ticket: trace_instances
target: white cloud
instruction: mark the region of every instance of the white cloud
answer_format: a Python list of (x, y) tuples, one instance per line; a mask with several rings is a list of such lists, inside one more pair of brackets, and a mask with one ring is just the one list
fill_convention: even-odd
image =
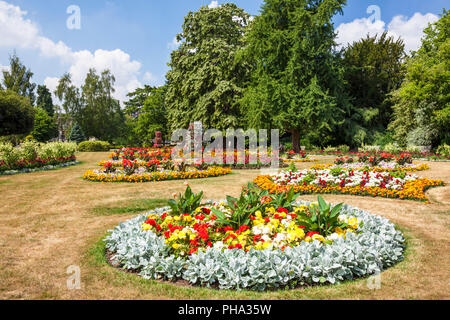
[[(141, 70), (141, 63), (131, 59), (130, 55), (119, 49), (109, 51), (105, 50), (99, 49), (92, 53), (88, 50), (74, 51), (64, 43), (60, 41), (56, 43), (40, 34), (38, 26), (31, 21), (25, 18), (28, 12), (22, 11), (19, 7), (0, 0), (0, 47), (13, 48), (19, 47), (25, 49), (38, 50), (41, 55), (48, 58), (57, 58), (63, 63), (68, 65), (68, 69), (72, 76), (73, 83), (78, 86), (82, 85), (87, 72), (90, 68), (94, 68), (99, 72), (108, 69), (113, 73), (116, 79), (114, 97), (122, 101), (127, 100), (126, 95), (129, 91), (133, 91), (138, 87), (142, 86), (140, 79)], [(57, 78), (47, 77), (44, 82), (47, 85), (52, 89), (56, 88)], [(143, 77), (148, 79), (148, 74)]]
[(158, 78), (156, 76), (149, 72), (145, 72), (144, 76), (143, 77), (143, 81), (144, 81), (148, 84), (152, 85), (156, 85), (158, 82)]
[(176, 50), (180, 46), (181, 42), (178, 41), (176, 37), (175, 36), (172, 40), (172, 42), (168, 43), (168, 48), (172, 50)]
[(389, 33), (394, 36), (397, 37), (401, 36), (405, 42), (405, 46), (407, 50), (416, 50), (420, 47), (421, 43), (421, 39), (423, 36), (423, 30), (427, 27), (429, 23), (433, 23), (437, 21), (439, 17), (433, 14), (429, 13), (423, 15), (419, 13), (415, 13), (410, 19), (404, 16), (398, 16), (394, 17), (388, 26)]
[(208, 8), (212, 8), (211, 9), (219, 7), (218, 1), (212, 1), (208, 6)]
[(10, 71), (10, 66), (6, 66), (0, 65), (0, 86), (3, 82), (3, 71)]
[(336, 30), (338, 32), (337, 43), (343, 46), (345, 46), (359, 40), (367, 35), (373, 36), (387, 31), (390, 36), (394, 36), (396, 38), (401, 37), (405, 43), (405, 48), (407, 52), (411, 50), (416, 50), (420, 47), (423, 30), (429, 23), (433, 23), (439, 19), (436, 15), (429, 13), (423, 15), (420, 13), (416, 13), (410, 18), (400, 15), (394, 17), (387, 27), (385, 22), (381, 20), (373, 21), (367, 18), (356, 19), (349, 23), (344, 23), (338, 26)]

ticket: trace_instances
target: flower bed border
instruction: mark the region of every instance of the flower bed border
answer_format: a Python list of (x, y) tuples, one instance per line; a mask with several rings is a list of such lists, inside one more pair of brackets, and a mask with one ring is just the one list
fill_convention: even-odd
[(47, 165), (42, 167), (34, 168), (26, 168), (19, 170), (9, 170), (1, 172), (0, 171), (0, 176), (6, 176), (25, 173), (31, 173), (43, 171), (48, 171), (55, 170), (71, 166), (77, 165), (83, 163), (80, 161), (74, 160), (76, 161), (70, 161), (53, 165)]
[(313, 162), (317, 162), (320, 160), (316, 159), (304, 158), (306, 159), (283, 159), (283, 162), (290, 163), (292, 162), (297, 163), (304, 163)]
[[(420, 164), (418, 167), (414, 167), (410, 168), (406, 167), (400, 168), (392, 168), (370, 167), (369, 165), (369, 171), (372, 172), (412, 172), (429, 170), (431, 168), (426, 164)], [(308, 169), (315, 170), (323, 170), (328, 169), (333, 166), (335, 165), (331, 163), (327, 163), (325, 164), (318, 164), (311, 167)], [(342, 168), (344, 170), (365, 171), (364, 167), (359, 169), (354, 169)]]
[(304, 186), (294, 185), (278, 185), (272, 181), (270, 175), (265, 175), (263, 176), (258, 176), (254, 181), (255, 184), (262, 189), (268, 190), (271, 193), (278, 193), (289, 190), (293, 187), (296, 193), (305, 194), (342, 194), (362, 196), (380, 197), (389, 198), (398, 198), (404, 200), (408, 200), (423, 201), (427, 203), (431, 203), (424, 193), (424, 192), (432, 187), (443, 186), (446, 184), (440, 180), (433, 180), (424, 178), (407, 182), (402, 190), (390, 190), (378, 187), (362, 187), (358, 186), (354, 187), (326, 186), (325, 188), (315, 185), (308, 185)]
[[(214, 164), (209, 167), (216, 167), (225, 168), (233, 170), (252, 170), (269, 169), (271, 168), (271, 164), (266, 165), (268, 166), (260, 165), (261, 166), (255, 165), (247, 165), (243, 167), (239, 167), (242, 165), (236, 164), (228, 164), (230, 165), (222, 164)], [(117, 162), (118, 160), (117, 159), (114, 163), (114, 160), (102, 160), (98, 162), (98, 166), (102, 167), (107, 163), (111, 162), (113, 167), (118, 168), (122, 168), (122, 162)], [(137, 160), (139, 161), (135, 163), (135, 166), (140, 167), (145, 167), (146, 165), (148, 163), (142, 160)], [(284, 163), (280, 163), (280, 167), (283, 168), (289, 167)], [(165, 161), (160, 161), (163, 162)]]
[[(211, 247), (183, 259), (168, 254), (169, 249), (161, 238), (151, 231), (143, 232), (141, 226), (148, 214), (163, 214), (169, 208), (159, 208), (124, 222), (111, 231), (105, 239), (105, 255), (108, 262), (113, 266), (121, 270), (135, 273), (147, 279), (175, 281), (183, 280), (192, 285), (223, 289), (252, 290), (262, 291), (274, 289), (305, 287), (322, 284), (333, 284), (377, 274), (403, 260), (405, 240), (401, 232), (387, 219), (348, 205), (344, 205), (345, 214), (353, 215), (364, 223), (360, 234), (350, 234), (345, 238), (341, 238), (329, 245), (324, 246), (317, 240), (310, 243), (304, 242), (293, 248), (287, 248), (283, 251), (279, 250), (251, 250), (247, 252), (240, 250), (228, 250), (222, 251)], [(297, 205), (308, 205), (312, 202), (296, 201)]]
[(223, 176), (231, 173), (233, 171), (229, 168), (211, 167), (206, 170), (201, 171), (185, 172), (179, 172), (161, 173), (157, 172), (153, 173), (147, 173), (140, 175), (136, 175), (136, 174), (128, 176), (124, 175), (116, 175), (112, 174), (108, 176), (106, 175), (100, 175), (91, 170), (86, 171), (83, 176), (83, 179), (94, 182), (110, 182), (139, 183), (160, 181), (175, 180), (204, 179), (202, 178), (216, 177)]

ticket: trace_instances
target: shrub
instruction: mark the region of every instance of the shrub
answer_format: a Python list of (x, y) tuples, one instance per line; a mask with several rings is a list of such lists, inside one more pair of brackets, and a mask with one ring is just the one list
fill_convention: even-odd
[(104, 141), (83, 141), (85, 142), (81, 142), (78, 146), (78, 151), (83, 152), (98, 152), (109, 151), (111, 147), (109, 143)]
[(446, 157), (450, 156), (450, 146), (446, 144), (442, 144), (442, 145), (438, 147), (436, 153), (442, 156), (446, 156)]
[(422, 152), (422, 148), (419, 146), (412, 145), (408, 145), (406, 149), (407, 152), (410, 153), (418, 153)]
[(15, 163), (19, 161), (21, 157), (20, 150), (12, 145), (11, 143), (0, 143), (0, 160), (4, 162), (7, 167), (12, 167)]
[(349, 152), (350, 148), (349, 146), (345, 145), (340, 145), (339, 147), (338, 145), (338, 149), (337, 147), (338, 151), (339, 151), (343, 153), (345, 153)]
[(358, 149), (359, 151), (364, 152), (378, 152), (380, 150), (380, 146), (376, 145), (364, 145)]
[(33, 128), (35, 112), (28, 98), (23, 97), (13, 91), (7, 90), (0, 90), (0, 118), (2, 122), (0, 129), (0, 135), (28, 134)]
[(384, 152), (385, 151), (389, 153), (397, 153), (401, 151), (401, 149), (397, 144), (393, 143), (391, 143), (387, 144), (384, 148)]
[(27, 140), (21, 144), (20, 147), (21, 158), (28, 161), (34, 161), (37, 157), (39, 148), (39, 144), (36, 142), (32, 140)]
[(76, 143), (50, 142), (52, 143), (42, 144), (38, 152), (39, 157), (43, 160), (46, 161), (54, 159), (63, 158), (68, 158), (74, 155), (76, 148)]

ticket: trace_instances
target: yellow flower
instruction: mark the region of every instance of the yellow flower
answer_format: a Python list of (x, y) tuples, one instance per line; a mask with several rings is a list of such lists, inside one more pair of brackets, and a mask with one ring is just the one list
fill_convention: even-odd
[(317, 240), (323, 242), (325, 241), (325, 238), (321, 235), (316, 234), (314, 235), (313, 235), (312, 239), (315, 240)]
[(353, 229), (357, 229), (358, 227), (358, 222), (356, 218), (354, 217), (350, 217), (352, 218), (349, 218), (347, 222)]
[(173, 246), (172, 247), (175, 249), (179, 248), (180, 246), (180, 244), (175, 243), (171, 245)]
[(144, 223), (142, 226), (144, 231), (150, 230), (152, 228), (151, 225)]

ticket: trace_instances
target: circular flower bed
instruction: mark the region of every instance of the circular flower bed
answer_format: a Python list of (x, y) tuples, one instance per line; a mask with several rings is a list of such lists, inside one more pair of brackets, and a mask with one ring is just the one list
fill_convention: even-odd
[(225, 175), (231, 173), (231, 169), (227, 168), (213, 167), (209, 167), (204, 170), (200, 170), (192, 168), (187, 168), (182, 171), (166, 170), (161, 168), (154, 172), (149, 172), (145, 167), (138, 167), (134, 169), (133, 173), (131, 173), (125, 168), (121, 167), (109, 173), (106, 168), (89, 170), (84, 173), (83, 178), (90, 181), (103, 182), (127, 182), (134, 183), (169, 180), (188, 179), (198, 179)]
[(185, 280), (192, 284), (217, 287), (221, 289), (239, 289), (262, 290), (336, 283), (378, 273), (403, 259), (404, 237), (389, 220), (341, 203), (335, 206), (327, 205), (320, 196), (318, 203), (302, 202), (291, 202), (296, 196), (291, 192), (273, 196), (247, 188), (238, 199), (227, 197), (227, 201), (200, 203), (202, 194), (194, 195), (189, 187), (179, 201), (171, 200), (170, 207), (160, 208), (122, 223), (109, 233), (105, 241), (111, 263), (115, 266), (135, 272), (147, 279)]
[(345, 170), (341, 168), (334, 168), (332, 169), (318, 170), (310, 169), (298, 171), (283, 171), (278, 174), (269, 176), (259, 176), (254, 181), (259, 187), (272, 193), (280, 192), (291, 189), (301, 194), (328, 193), (344, 194), (406, 199), (424, 201), (428, 203), (428, 199), (424, 193), (428, 188), (445, 185), (442, 180), (432, 180), (401, 172), (376, 172)]

